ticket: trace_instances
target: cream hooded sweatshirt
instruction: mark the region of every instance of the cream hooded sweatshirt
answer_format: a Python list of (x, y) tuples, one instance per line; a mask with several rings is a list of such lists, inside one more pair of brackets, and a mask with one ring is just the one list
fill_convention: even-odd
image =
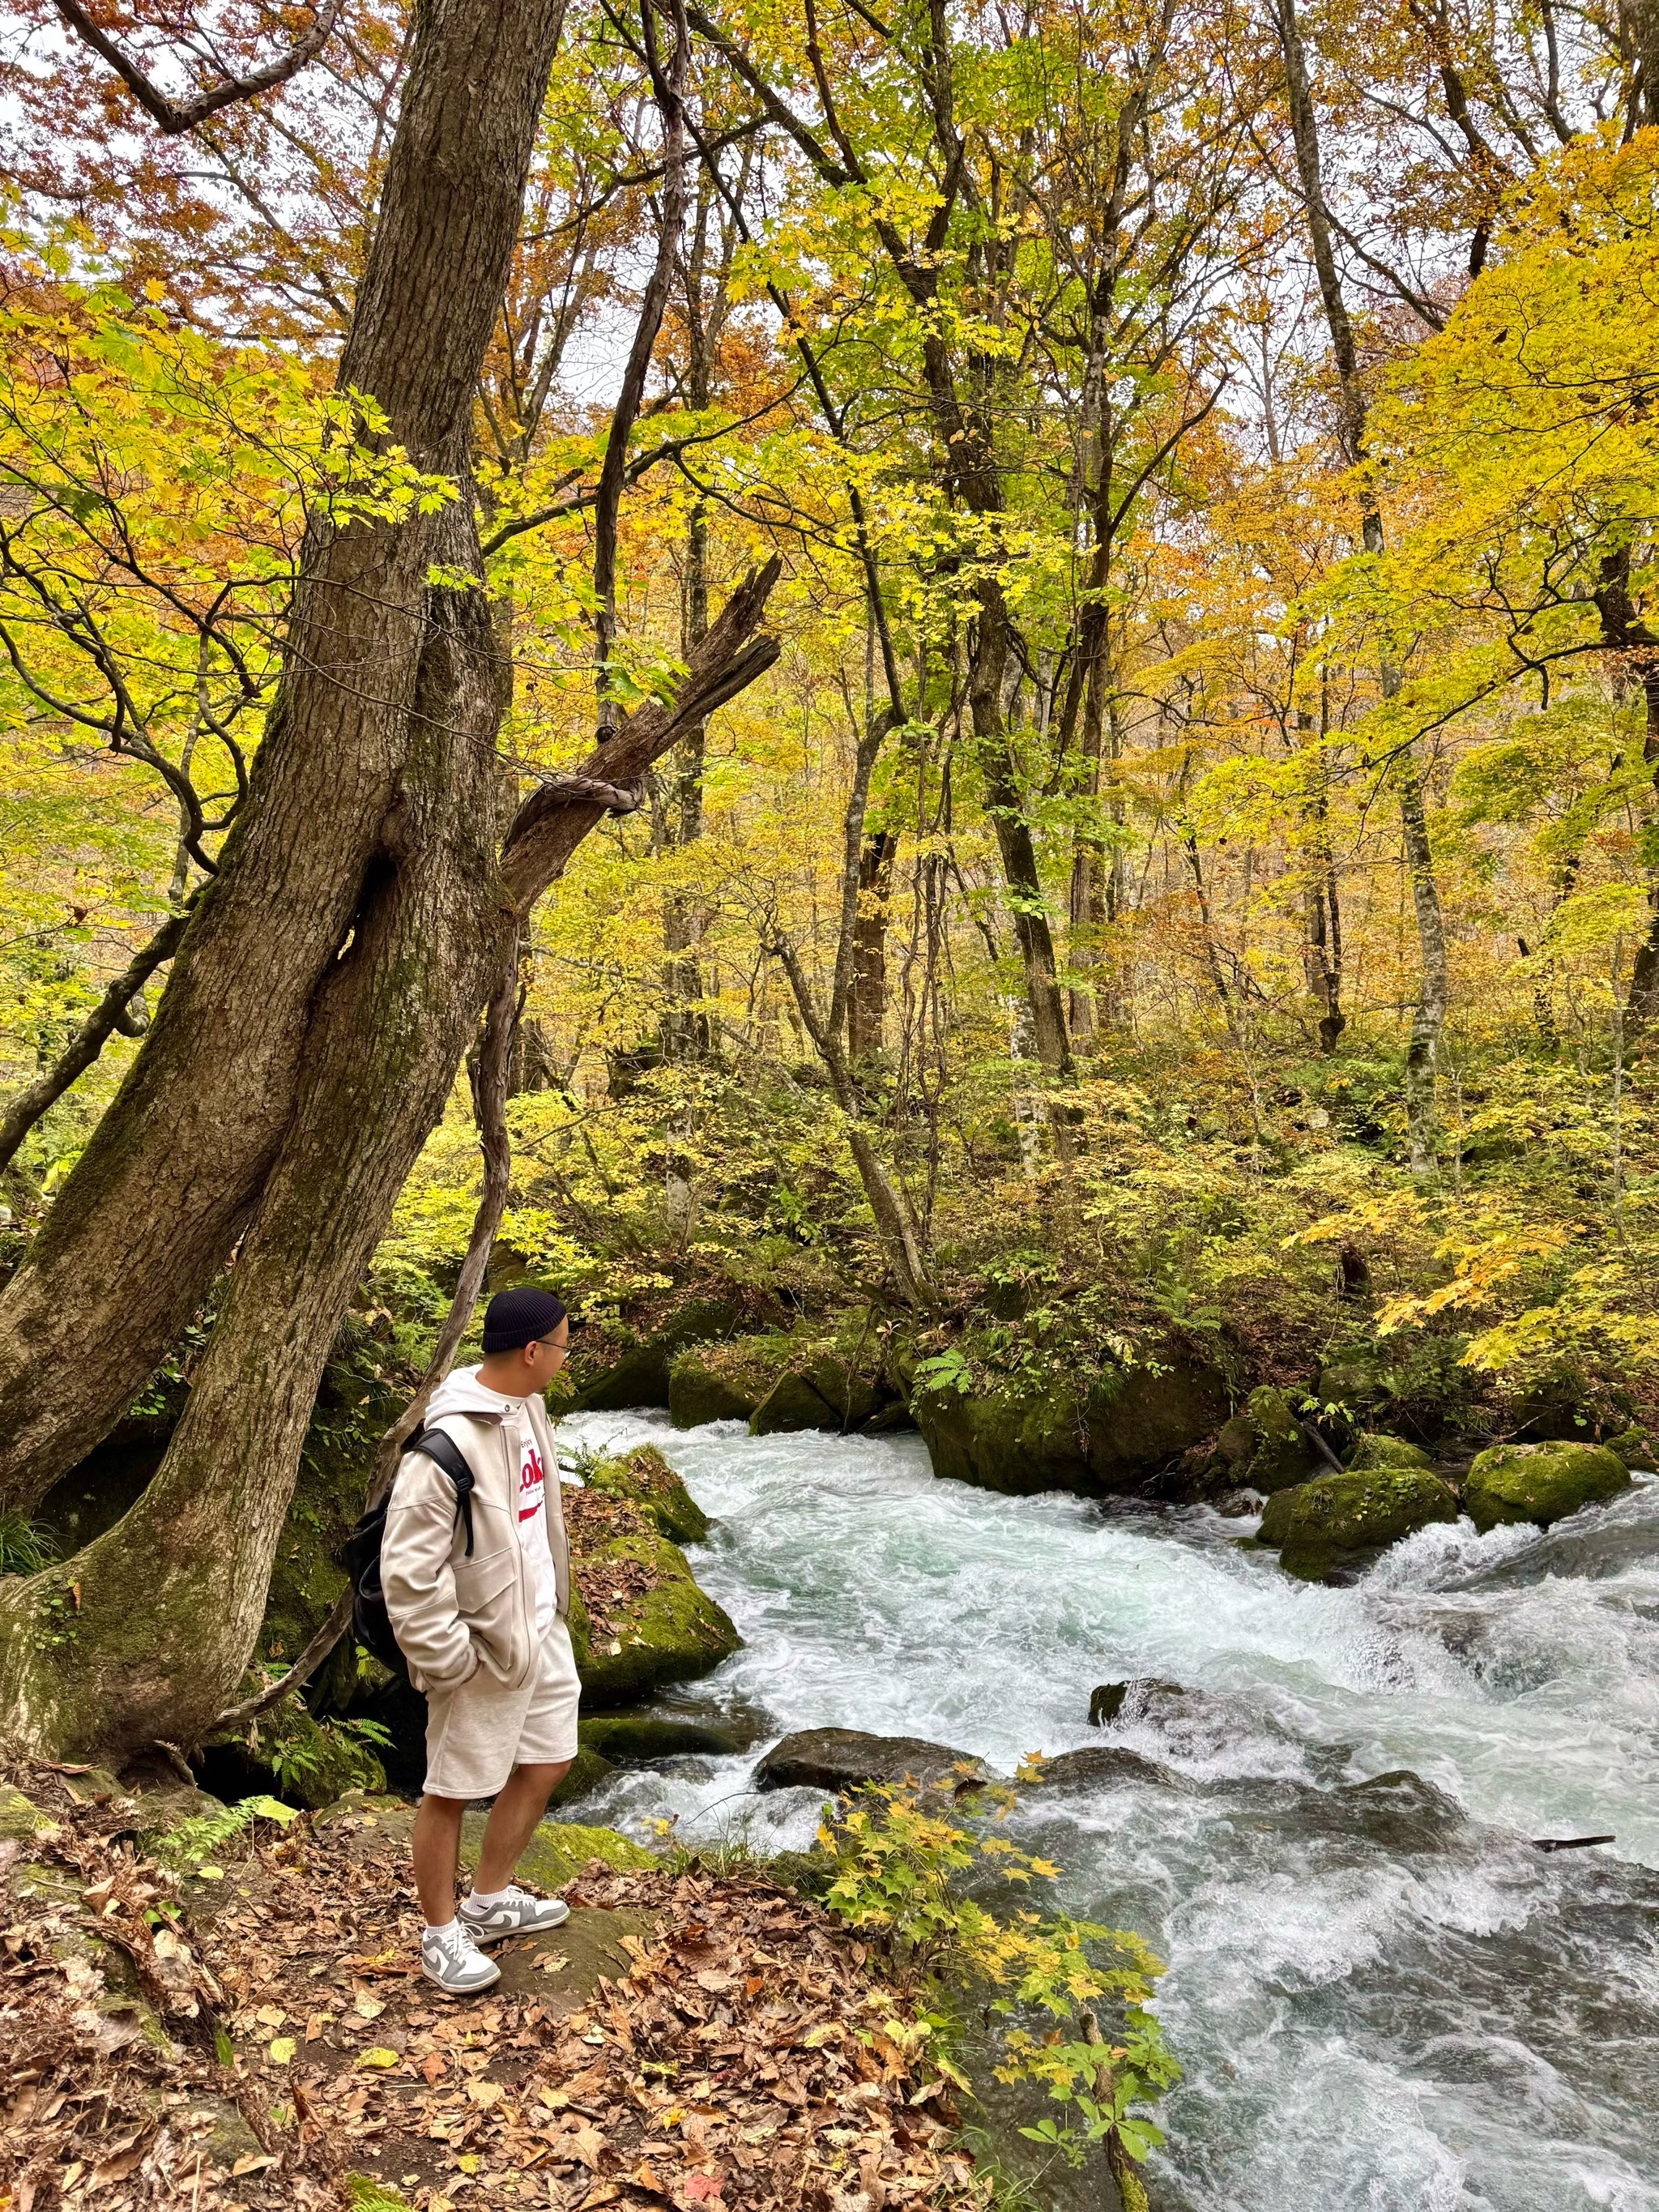
[[(551, 1426), (539, 1395), (511, 1399), (479, 1383), (475, 1369), (452, 1372), (434, 1395), (426, 1425), (442, 1429), (459, 1448), (473, 1473), (473, 1554), (467, 1558), (465, 1525), (457, 1518), (454, 1487), (448, 1476), (422, 1453), (405, 1453), (391, 1495), (381, 1555), (382, 1581), (390, 1619), (416, 1686), (422, 1691), (453, 1689), (483, 1668), (505, 1686), (520, 1687), (531, 1679), (548, 1626), (568, 1610), (568, 1562)], [(542, 1501), (519, 1517), (530, 1492), (521, 1486), (540, 1468)]]

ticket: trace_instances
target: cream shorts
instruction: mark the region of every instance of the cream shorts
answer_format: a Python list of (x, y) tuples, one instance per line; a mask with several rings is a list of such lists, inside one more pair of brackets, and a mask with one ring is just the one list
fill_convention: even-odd
[(519, 1689), (506, 1689), (483, 1668), (457, 1690), (429, 1695), (428, 1704), (426, 1793), (468, 1802), (496, 1795), (519, 1765), (566, 1763), (576, 1757), (580, 1684), (567, 1624), (556, 1618), (543, 1644), (538, 1670), (530, 1683)]

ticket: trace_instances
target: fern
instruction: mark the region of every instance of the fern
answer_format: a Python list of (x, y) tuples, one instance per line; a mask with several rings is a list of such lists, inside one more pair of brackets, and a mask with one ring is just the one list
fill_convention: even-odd
[(257, 1820), (266, 1819), (285, 1826), (296, 1817), (294, 1808), (267, 1795), (256, 1795), (217, 1810), (185, 1820), (155, 1840), (152, 1853), (160, 1862), (176, 1869), (215, 1878), (221, 1871), (210, 1862), (227, 1844), (250, 1829)]

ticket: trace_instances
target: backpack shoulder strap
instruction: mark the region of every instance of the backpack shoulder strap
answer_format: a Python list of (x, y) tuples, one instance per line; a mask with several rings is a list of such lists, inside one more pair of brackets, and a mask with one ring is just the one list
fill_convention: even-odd
[(474, 1549), (471, 1495), (475, 1481), (473, 1471), (457, 1443), (444, 1431), (434, 1426), (419, 1431), (404, 1444), (404, 1454), (416, 1450), (431, 1459), (450, 1478), (457, 1494), (457, 1518), (464, 1522), (466, 1532), (465, 1556), (471, 1557)]

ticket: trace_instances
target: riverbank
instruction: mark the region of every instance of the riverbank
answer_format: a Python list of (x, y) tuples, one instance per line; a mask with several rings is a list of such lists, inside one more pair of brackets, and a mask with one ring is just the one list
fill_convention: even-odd
[[(526, 1873), (569, 1895), (573, 1914), (554, 1936), (502, 1948), (503, 1980), (478, 2003), (447, 2006), (414, 1968), (419, 1916), (407, 1874), (408, 1806), (360, 1795), (319, 1815), (259, 1820), (215, 1839), (182, 1790), (149, 1808), (97, 1775), (32, 1768), (0, 1781), (0, 1851), (8, 1892), (6, 1955), (0, 1967), (0, 2096), (8, 2114), (0, 2172), (4, 2212), (189, 2205), (191, 2212), (448, 2212), (522, 2204), (621, 2212), (848, 2212), (981, 2204), (985, 2192), (946, 2122), (949, 2086), (885, 2033), (896, 2003), (854, 1935), (828, 1911), (755, 1867), (672, 1864), (605, 1830), (545, 1823), (526, 1857)], [(135, 1835), (164, 1816), (172, 1837)]]

